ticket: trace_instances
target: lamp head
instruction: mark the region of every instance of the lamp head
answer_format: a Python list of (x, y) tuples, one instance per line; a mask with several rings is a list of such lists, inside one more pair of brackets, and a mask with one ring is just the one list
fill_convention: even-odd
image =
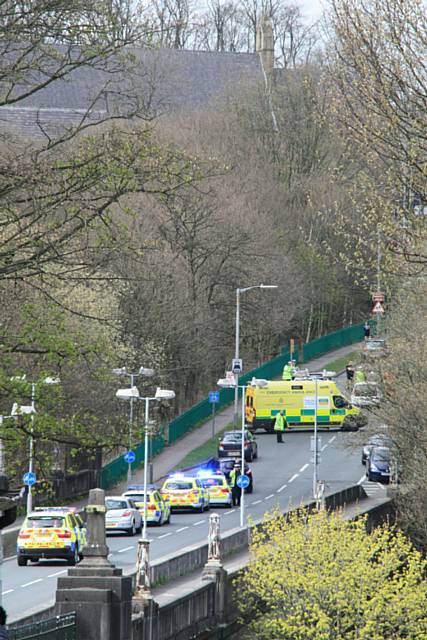
[(36, 413), (35, 409), (30, 405), (19, 405), (15, 402), (12, 407), (11, 414), (11, 416), (30, 415), (28, 414)]
[(124, 400), (137, 399), (140, 397), (138, 388), (134, 385), (133, 387), (121, 389), (118, 389), (116, 393), (116, 397)]
[(162, 389), (159, 387), (157, 387), (155, 395), (155, 399), (158, 400), (169, 400), (175, 398), (175, 392), (172, 390)]

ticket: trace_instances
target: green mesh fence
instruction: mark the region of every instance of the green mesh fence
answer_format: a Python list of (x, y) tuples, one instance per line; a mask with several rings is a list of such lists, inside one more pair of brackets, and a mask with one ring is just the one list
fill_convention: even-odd
[[(307, 362), (328, 352), (363, 340), (363, 323), (345, 328), (322, 337), (305, 344), (294, 352), (294, 356), (297, 362)], [(179, 416), (175, 418), (169, 423), (168, 434), (168, 443), (172, 444), (188, 432), (211, 417), (212, 406), (206, 398), (196, 404)], [(242, 385), (251, 380), (252, 377), (270, 379), (280, 376), (284, 366), (290, 357), (289, 350), (283, 350), (281, 354), (247, 373), (239, 378)], [(127, 464), (121, 456), (102, 468), (102, 488), (109, 488), (127, 476)], [(216, 407), (219, 412), (234, 401), (234, 389), (220, 389), (220, 400)], [(143, 443), (135, 447), (136, 459), (133, 468), (139, 467), (144, 458), (144, 447)], [(164, 448), (164, 438), (158, 435), (153, 441), (153, 456), (158, 453)]]

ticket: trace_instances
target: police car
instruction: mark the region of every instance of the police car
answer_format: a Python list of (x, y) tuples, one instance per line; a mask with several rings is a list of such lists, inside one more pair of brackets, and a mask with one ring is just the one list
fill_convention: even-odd
[[(158, 489), (155, 485), (147, 485), (147, 524), (154, 524), (159, 526), (170, 523), (171, 511), (169, 501), (163, 497)], [(138, 509), (143, 519), (144, 516), (144, 489), (143, 485), (130, 485), (127, 490), (122, 496), (133, 501)]]
[(223, 506), (227, 507), (232, 505), (232, 495), (230, 487), (224, 474), (219, 472), (200, 471), (198, 475), (200, 481), (204, 487), (208, 491), (210, 504), (212, 505)]
[(42, 558), (66, 559), (70, 565), (75, 565), (83, 556), (82, 551), (86, 543), (86, 528), (82, 519), (76, 512), (67, 507), (47, 507), (45, 508), (37, 508), (28, 514), (19, 532), (17, 540), (17, 562), (19, 566), (26, 566), (28, 561), (36, 562)]
[(164, 499), (169, 499), (171, 510), (178, 509), (190, 509), (202, 512), (209, 509), (210, 506), (208, 490), (204, 487), (199, 479), (195, 477), (178, 473), (174, 473), (164, 483), (161, 492)]

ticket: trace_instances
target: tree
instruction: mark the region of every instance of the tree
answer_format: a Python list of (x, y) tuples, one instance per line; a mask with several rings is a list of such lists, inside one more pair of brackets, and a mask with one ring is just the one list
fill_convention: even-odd
[(425, 580), (426, 562), (399, 530), (384, 526), (367, 533), (364, 520), (346, 522), (339, 513), (314, 512), (293, 512), (287, 517), (276, 511), (266, 515), (261, 526), (253, 530), (251, 545), (251, 562), (238, 581), (239, 607), (245, 621), (245, 638), (285, 640), (366, 640), (370, 639), (381, 640), (410, 638), (420, 640), (427, 635), (427, 618), (425, 607), (427, 588)]

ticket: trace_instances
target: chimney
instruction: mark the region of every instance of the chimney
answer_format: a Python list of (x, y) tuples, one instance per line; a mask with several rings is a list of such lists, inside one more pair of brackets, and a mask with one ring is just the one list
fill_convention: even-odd
[(271, 81), (273, 77), (274, 63), (274, 45), (273, 30), (271, 18), (264, 14), (263, 14), (260, 21), (256, 36), (256, 51), (259, 53), (264, 71), (268, 81)]

